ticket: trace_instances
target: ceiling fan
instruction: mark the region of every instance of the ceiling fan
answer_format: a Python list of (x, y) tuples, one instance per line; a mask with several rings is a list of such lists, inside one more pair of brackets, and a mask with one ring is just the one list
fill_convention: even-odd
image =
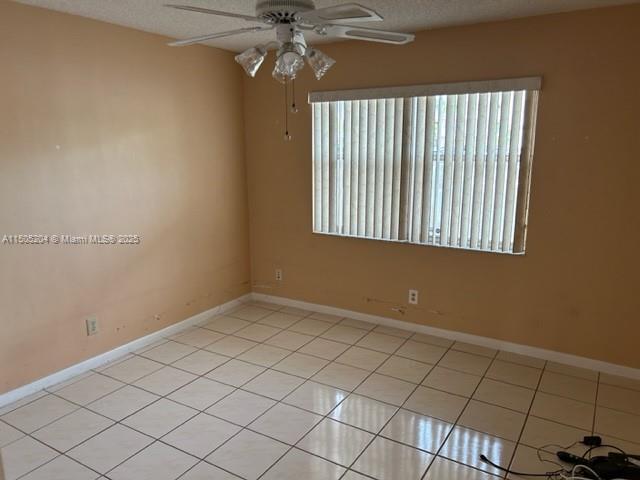
[[(264, 60), (270, 48), (276, 48), (276, 63), (272, 74), (274, 78), (285, 85), (285, 100), (287, 104), (287, 83), (292, 84), (298, 73), (304, 66), (305, 58), (318, 80), (335, 64), (335, 60), (319, 50), (307, 45), (303, 32), (313, 32), (319, 35), (401, 45), (414, 41), (414, 34), (389, 31), (351, 25), (351, 23), (382, 21), (383, 17), (373, 10), (355, 3), (351, 3), (316, 9), (313, 0), (258, 0), (254, 16), (215, 10), (194, 6), (174, 4), (165, 5), (174, 9), (240, 19), (250, 22), (261, 24), (224, 32), (220, 32), (172, 42), (168, 45), (179, 47), (205, 42), (209, 40), (241, 34), (252, 33), (276, 29), (276, 40), (265, 44), (252, 47), (237, 55), (235, 59), (250, 77), (254, 77)], [(292, 111), (296, 111), (294, 89)], [(284, 139), (291, 140), (287, 127)]]

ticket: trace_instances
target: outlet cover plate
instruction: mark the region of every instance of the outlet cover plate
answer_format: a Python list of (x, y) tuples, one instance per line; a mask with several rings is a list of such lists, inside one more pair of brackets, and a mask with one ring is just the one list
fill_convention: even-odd
[(86, 322), (87, 336), (93, 336), (98, 334), (99, 333), (99, 329), (98, 320), (96, 316), (91, 316), (86, 319)]
[(419, 294), (418, 290), (410, 289), (412, 290), (409, 290), (408, 300), (409, 304), (416, 305), (418, 304), (419, 298)]

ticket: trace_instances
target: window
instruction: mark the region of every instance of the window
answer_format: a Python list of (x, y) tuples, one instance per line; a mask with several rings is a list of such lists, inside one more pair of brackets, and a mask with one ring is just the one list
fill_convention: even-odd
[(313, 230), (319, 233), (507, 253), (524, 253), (530, 178), (538, 94), (541, 82), (538, 77), (494, 81), (311, 93), (309, 98), (313, 112)]

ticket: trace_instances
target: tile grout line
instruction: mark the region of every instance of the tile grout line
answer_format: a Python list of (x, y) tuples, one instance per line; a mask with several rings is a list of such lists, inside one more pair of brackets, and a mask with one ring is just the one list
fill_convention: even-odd
[[(273, 405), (266, 410), (260, 415), (259, 415), (246, 425), (237, 425), (241, 427), (239, 431), (231, 437), (217, 447), (211, 452), (203, 459), (195, 465), (181, 475), (176, 479), (182, 478), (191, 470), (201, 463), (205, 463), (209, 465), (213, 465), (214, 467), (219, 468), (233, 475), (237, 475), (235, 473), (229, 472), (217, 465), (208, 462), (205, 458), (215, 453), (219, 449), (238, 435), (244, 430), (248, 430), (259, 435), (262, 435), (273, 440), (285, 444), (283, 445), (289, 445), (279, 440), (269, 436), (252, 430), (248, 427), (254, 422), (260, 418), (279, 404), (283, 403), (282, 401), (288, 396), (293, 393), (299, 388), (306, 383), (310, 379), (306, 379), (300, 386), (296, 387), (293, 391), (288, 394), (281, 400), (276, 400), (266, 396), (252, 392), (249, 392), (245, 390), (242, 390), (242, 387), (267, 371), (272, 369), (265, 367), (261, 365), (260, 366), (266, 369), (264, 371), (248, 380), (235, 390), (228, 395), (214, 403), (214, 404), (207, 408), (207, 410), (223, 400), (225, 398), (240, 390), (259, 396), (263, 397), (275, 402)], [(288, 330), (289, 327), (294, 325), (300, 321), (310, 317), (313, 315), (313, 311), (303, 318), (302, 316), (298, 322), (297, 322), (284, 329), (280, 329), (281, 331), (268, 338), (267, 340), (278, 334)], [(282, 359), (277, 363), (284, 360), (292, 355), (309, 343), (314, 340), (313, 339), (308, 341), (297, 349), (298, 350), (293, 351), (288, 355)], [(264, 475), (274, 464), (279, 462), (281, 458), (293, 448), (293, 446), (288, 449), (283, 456), (277, 459), (275, 463), (268, 468), (263, 474)], [(209, 415), (215, 418), (220, 418), (221, 420), (234, 424), (228, 420), (209, 414), (205, 411), (202, 412)], [(251, 350), (250, 348), (244, 352), (240, 353), (238, 356), (241, 355), (247, 351)], [(264, 341), (257, 345), (265, 345)], [(253, 323), (255, 324), (261, 322), (259, 320)], [(311, 428), (313, 429), (320, 421)], [(314, 336), (314, 339), (319, 337), (320, 336)], [(208, 373), (216, 369), (215, 368), (209, 372)], [(263, 318), (269, 317), (268, 315)], [(237, 359), (237, 355), (235, 358), (233, 359)], [(280, 373), (286, 373), (285, 371)], [(284, 405), (288, 405), (285, 402)], [(272, 327), (275, 328), (280, 328), (278, 327)], [(297, 331), (293, 333), (298, 333)], [(251, 363), (250, 361), (246, 363)], [(237, 476), (240, 478), (242, 477)], [(240, 338), (242, 337), (237, 337)], [(254, 348), (256, 347), (251, 347)], [(244, 360), (239, 360), (242, 361)], [(278, 370), (273, 370), (276, 371)]]
[(597, 382), (596, 387), (596, 391), (594, 403), (594, 410), (592, 426), (591, 434), (595, 436), (596, 422), (598, 406), (598, 402), (600, 393), (600, 378), (601, 374), (598, 372)]
[[(396, 352), (392, 353), (361, 346), (356, 343), (352, 344), (336, 340), (326, 338), (321, 336), (322, 334), (314, 337), (314, 341), (315, 339), (327, 340), (347, 346), (347, 348), (345, 351), (352, 347), (356, 347), (368, 350), (372, 352), (386, 354), (386, 355), (397, 356), (401, 358), (418, 362), (427, 365), (432, 365), (430, 364), (407, 356), (399, 355)], [(273, 368), (286, 359), (289, 355), (278, 361), (270, 367), (266, 367), (265, 365), (253, 362), (249, 360), (239, 358), (240, 356), (258, 346), (263, 344), (267, 346), (272, 347), (288, 350), (290, 349), (266, 343), (266, 339), (265, 342), (258, 343), (254, 346), (248, 349), (234, 357), (230, 357), (246, 363), (248, 363), (265, 368), (270, 368), (277, 371), (277, 369)], [(312, 354), (313, 353), (299, 352), (296, 349), (295, 353), (299, 353), (316, 358), (327, 361), (331, 363), (337, 363), (341, 365), (345, 365), (350, 367), (362, 369), (361, 367), (355, 367), (352, 365), (344, 363), (337, 361), (337, 360), (342, 354), (332, 360)], [(225, 339), (220, 339), (213, 342), (205, 347), (200, 348), (189, 345), (198, 350), (203, 350), (206, 352), (213, 353), (224, 356), (228, 356), (227, 355), (214, 352), (205, 348), (209, 347), (220, 341)], [(500, 380), (488, 378), (491, 380), (509, 385), (515, 386), (532, 390), (530, 387), (527, 387), (504, 380)], [(477, 375), (466, 372), (462, 370), (458, 370), (454, 368), (442, 366), (438, 365), (438, 367), (444, 369), (460, 373), (477, 376)], [(529, 367), (526, 365), (516, 363), (503, 360), (499, 360), (510, 364), (533, 369), (538, 370), (542, 369), (534, 367)], [(436, 347), (445, 348), (440, 345), (436, 345), (435, 343), (420, 342), (412, 339), (412, 337), (408, 337), (407, 340), (411, 340), (419, 343)], [(479, 356), (486, 358), (491, 358), (493, 357), (488, 357), (452, 348), (453, 351), (470, 355), (474, 355)], [(171, 366), (174, 368), (182, 370), (188, 373), (194, 373), (187, 370), (177, 367), (172, 364), (162, 364), (165, 366)], [(392, 375), (381, 372), (376, 372), (382, 375), (401, 380), (403, 379)], [(248, 340), (248, 339), (241, 337), (236, 336), (235, 333), (227, 334), (225, 335), (244, 340)], [(549, 395), (558, 396), (564, 398), (574, 399), (570, 397), (563, 397), (562, 395), (558, 395), (554, 393), (548, 393)], [(428, 387), (433, 389), (450, 393), (445, 390), (442, 390), (436, 387)], [(302, 348), (313, 341), (311, 340), (301, 347)], [(267, 339), (268, 340), (279, 334), (277, 333)], [(282, 329), (282, 332), (278, 333), (289, 331), (289, 329)], [(169, 340), (178, 343), (181, 343), (176, 340)], [(197, 352), (193, 352), (187, 355), (188, 356)], [(371, 331), (368, 333), (376, 333)], [(304, 334), (304, 335), (312, 336), (308, 334)], [(283, 371), (281, 373), (289, 373)], [(571, 377), (574, 378), (580, 378), (578, 377)], [(453, 345), (455, 347), (455, 341)], [(351, 327), (354, 328), (359, 328), (357, 327)], [(588, 402), (582, 402), (585, 403), (590, 403)], [(508, 407), (502, 407), (505, 408), (510, 408)], [(157, 362), (157, 360), (152, 360)]]
[[(436, 458), (442, 458), (449, 459), (446, 457), (440, 457), (440, 453), (443, 449), (456, 427), (469, 428), (459, 424), (460, 420), (470, 403), (482, 382), (486, 378), (486, 374), (496, 360), (499, 350), (496, 351), (491, 361), (487, 366), (480, 380), (474, 389), (474, 390), (467, 399), (465, 405), (461, 410), (454, 422), (446, 422), (452, 424), (452, 427), (441, 443), (438, 449), (434, 454), (429, 466), (420, 479), (425, 480), (428, 473)], [(474, 469), (483, 472), (485, 471), (469, 465), (461, 464)], [(479, 432), (487, 435), (494, 436), (483, 432)]]
[[(452, 341), (448, 348), (444, 351), (440, 357), (423, 377), (420, 382), (407, 397), (397, 411), (389, 419), (383, 426), (379, 431), (379, 432), (374, 439), (379, 437), (380, 435), (391, 421), (397, 414), (406, 404), (408, 400), (420, 387), (432, 371), (447, 354), (452, 348), (455, 343)], [(431, 466), (433, 458), (428, 464), (423, 475), (420, 478), (424, 477)], [(363, 452), (359, 455), (351, 466), (353, 466), (366, 450), (370, 446), (367, 446)], [(415, 334), (409, 338), (413, 338)]]
[[(329, 387), (338, 390), (343, 391), (348, 394), (330, 410), (327, 414), (323, 415), (319, 415), (318, 413), (310, 411), (298, 406), (285, 403), (284, 400), (295, 392), (308, 382), (316, 383), (322, 385), (324, 385), (318, 382), (313, 382), (311, 379), (313, 376), (307, 378), (301, 377), (297, 377), (303, 379), (303, 383), (296, 387), (290, 392), (283, 397), (282, 399), (278, 400), (253, 392), (247, 390), (243, 390), (242, 387), (253, 380), (253, 379), (247, 381), (240, 387), (238, 389), (255, 395), (262, 396), (276, 402), (268, 409), (260, 415), (254, 419), (247, 425), (242, 427), (242, 429), (232, 437), (219, 446), (212, 452), (208, 455), (212, 454), (233, 438), (238, 435), (244, 430), (247, 430), (252, 432), (266, 437), (288, 446), (289, 447), (285, 453), (281, 456), (262, 473), (259, 478), (267, 474), (268, 471), (272, 468), (293, 449), (296, 448), (304, 452), (326, 461), (333, 463), (343, 468), (343, 466), (334, 462), (330, 460), (310, 452), (300, 449), (296, 446), (299, 441), (311, 432), (319, 424), (326, 419), (330, 418), (331, 413), (343, 403), (354, 391), (348, 391), (328, 385)], [(256, 421), (278, 405), (281, 404), (302, 410), (308, 413), (322, 417), (322, 419), (317, 422), (304, 434), (302, 438), (292, 445), (286, 443), (282, 441), (264, 433), (253, 430), (249, 427)], [(305, 346), (314, 340), (310, 340), (289, 355), (281, 360), (282, 361), (292, 355)], [(325, 366), (320, 369), (317, 373), (333, 362), (326, 359), (320, 357), (316, 357), (329, 362)], [(374, 369), (358, 386), (357, 384), (356, 388), (375, 372)], [(267, 367), (265, 371), (269, 370), (278, 371), (269, 367)], [(323, 338), (318, 335), (313, 338)], [(264, 372), (260, 373), (262, 374), (257, 375), (254, 379), (263, 374)], [(280, 372), (289, 375), (293, 375), (286, 372)], [(339, 325), (342, 320), (334, 325)], [(356, 344), (351, 344), (349, 345), (353, 346)], [(211, 464), (219, 468), (217, 465)], [(329, 327), (330, 330), (333, 327)], [(350, 327), (353, 328), (358, 328), (356, 327)], [(205, 460), (205, 462), (210, 463)], [(366, 331), (370, 332), (369, 330)]]
[[(326, 358), (317, 356), (312, 354), (299, 352), (299, 350), (314, 340), (309, 341), (297, 350), (291, 352), (294, 353), (298, 353), (316, 358), (328, 362), (323, 368), (310, 377), (305, 377), (282, 370), (278, 370), (276, 367), (282, 362), (292, 355), (290, 354), (278, 361), (271, 366), (267, 366), (244, 359), (238, 358), (245, 353), (256, 347), (260, 345), (273, 346), (273, 345), (263, 343), (259, 343), (255, 346), (245, 351), (240, 353), (235, 357), (228, 357), (228, 360), (202, 375), (207, 379), (215, 381), (232, 387), (239, 388), (231, 384), (225, 384), (225, 382), (207, 377), (208, 374), (227, 363), (231, 360), (235, 360), (253, 365), (267, 370), (271, 370), (289, 375), (295, 376), (302, 379), (325, 385), (336, 388), (333, 385), (324, 383), (321, 381), (313, 379), (314, 376), (325, 368), (329, 366), (333, 363), (365, 371), (367, 370), (344, 363), (338, 362), (337, 359), (340, 355), (333, 360), (330, 360)], [(390, 357), (396, 356), (400, 358), (410, 360), (431, 367), (430, 370), (436, 367), (455, 372), (473, 376), (478, 376), (461, 370), (452, 369), (448, 367), (441, 366), (437, 364), (431, 364), (427, 363), (408, 357), (401, 356), (396, 354), (396, 352), (392, 353), (384, 352), (380, 350), (374, 350), (363, 347), (356, 344), (343, 344), (348, 346), (347, 351), (351, 347), (355, 346), (359, 348), (365, 349), (375, 353), (379, 353), (388, 355)], [(164, 366), (159, 369), (155, 371), (136, 380), (136, 382), (156, 372), (164, 367), (171, 367), (185, 372), (193, 375), (197, 375), (190, 371), (174, 366), (174, 364), (161, 364)], [(489, 379), (495, 382), (505, 384), (522, 388), (536, 392), (536, 390), (506, 381), (502, 380), (498, 380), (487, 377)], [(522, 411), (499, 405), (486, 401), (478, 399), (474, 399), (476, 401), (490, 405), (497, 406), (518, 413), (523, 413)], [(421, 385), (431, 389), (465, 398), (467, 398), (463, 395), (453, 393), (434, 386), (427, 386), (421, 383)], [(399, 380), (406, 381), (410, 383), (415, 383), (383, 372), (375, 371), (376, 374)], [(138, 388), (153, 394), (157, 395), (157, 393), (144, 389), (144, 388), (134, 384), (131, 384), (132, 387)], [(199, 350), (207, 352), (212, 353), (226, 357), (228, 355), (221, 354), (207, 350), (203, 348), (198, 349)], [(471, 355), (478, 355), (475, 354), (459, 350), (452, 349), (452, 351), (463, 353)], [(557, 396), (574, 400), (576, 400), (570, 397), (564, 397), (552, 393), (548, 393), (548, 395)], [(428, 344), (423, 342), (418, 342), (426, 345), (439, 347), (439, 345), (432, 344)], [(242, 339), (242, 337), (236, 337), (232, 334), (227, 334), (227, 337), (231, 336)], [(186, 357), (182, 357), (173, 363), (177, 362)], [(185, 356), (189, 356), (197, 352), (193, 352)], [(321, 339), (325, 339), (322, 337), (315, 337), (314, 339), (320, 338)], [(512, 365), (524, 366), (526, 365), (514, 364)], [(478, 378), (481, 380), (485, 378), (484, 376)], [(405, 340), (412, 340), (412, 337), (410, 337)], [(371, 397), (367, 397), (374, 400), (378, 400)], [(179, 401), (171, 399), (173, 401), (180, 403)], [(213, 342), (213, 343), (206, 346), (209, 346), (217, 342)], [(535, 368), (537, 371), (542, 369)], [(366, 397), (368, 396), (361, 394), (359, 394)], [(156, 360), (151, 360), (160, 363)], [(399, 348), (403, 347), (401, 344)], [(284, 329), (283, 332), (287, 332)], [(114, 376), (109, 378), (115, 378)], [(249, 393), (255, 393), (254, 391)], [(588, 403), (587, 401), (582, 403)], [(414, 413), (420, 413), (419, 411)], [(275, 347), (278, 348), (283, 348), (281, 347)], [(562, 423), (558, 422), (553, 422), (556, 423)], [(279, 334), (274, 334), (275, 336)], [(387, 358), (385, 362), (389, 359)], [(103, 374), (107, 376), (109, 375)], [(533, 368), (535, 367), (528, 367)]]
[[(598, 371), (597, 377), (596, 390), (594, 402), (594, 409), (592, 421), (591, 435), (595, 435), (596, 423), (598, 408), (598, 402), (600, 390), (600, 379), (601, 375)], [(589, 458), (592, 458), (593, 450), (590, 454)]]
[[(535, 392), (532, 398), (521, 429), (512, 454), (509, 462), (506, 468), (511, 469), (513, 465), (518, 448), (521, 445), (528, 446), (520, 443), (529, 419), (531, 415), (531, 411), (537, 394), (541, 385), (547, 365), (546, 360), (540, 372)], [(508, 471), (501, 476), (506, 480), (509, 475)]]
[[(348, 392), (348, 394), (339, 402), (325, 415), (321, 415), (323, 418), (313, 425), (301, 438), (288, 448), (286, 452), (282, 455), (263, 472), (258, 478), (258, 480), (268, 473), (273, 467), (291, 451), (295, 448), (297, 448), (296, 445), (304, 438), (314, 429), (322, 422), (330, 417), (331, 413), (343, 403), (350, 395), (354, 393), (356, 389), (366, 381), (369, 377), (375, 373), (375, 370), (373, 370), (357, 385), (356, 385), (354, 389)], [(258, 434), (268, 436), (266, 437), (273, 438), (262, 433), (254, 431), (249, 428), (251, 424), (260, 418), (269, 411), (273, 408), (280, 403), (284, 403), (284, 405), (289, 405), (283, 402), (288, 396), (296, 392), (300, 388), (308, 381), (312, 381), (311, 379), (315, 374), (314, 374), (297, 387), (295, 388), (289, 393), (266, 411), (251, 422), (244, 428)], [(330, 461), (328, 462), (333, 463), (343, 468), (343, 466), (323, 457), (314, 454), (301, 449), (298, 449), (304, 452), (312, 455), (325, 461)], [(316, 372), (316, 375), (318, 373), (329, 365), (335, 362), (335, 360), (329, 361), (326, 365)], [(320, 336), (325, 333), (333, 327), (329, 327), (327, 330), (314, 337), (314, 339), (319, 338), (324, 338)], [(362, 336), (356, 343), (369, 333), (374, 329), (370, 330), (367, 330), (368, 333)], [(337, 388), (331, 385), (330, 387), (338, 390), (345, 391), (345, 389)], [(314, 340), (310, 340), (310, 341), (306, 343), (297, 350), (299, 350), (309, 343)], [(406, 340), (396, 349), (396, 350), (406, 343)], [(354, 346), (356, 344), (350, 344), (350, 347), (345, 350), (345, 351)], [(340, 324), (344, 318), (337, 323), (333, 326)], [(313, 412), (309, 412), (317, 415), (319, 414)], [(280, 440), (274, 439), (282, 443)], [(292, 354), (297, 352), (298, 351), (292, 352)], [(352, 328), (358, 328), (356, 327), (349, 327)], [(313, 383), (319, 383), (318, 381)], [(294, 408), (300, 408), (299, 406)], [(302, 409), (306, 412), (307, 410)], [(381, 353), (380, 351), (376, 353)], [(254, 393), (253, 391), (249, 393)], [(321, 359), (326, 360), (327, 359)]]
[[(239, 387), (233, 385), (229, 385), (234, 388), (230, 393), (219, 399), (205, 409), (200, 411), (201, 410), (193, 409), (198, 411), (198, 413), (187, 420), (166, 433), (157, 439), (151, 436), (156, 441), (144, 448), (145, 449), (157, 442), (162, 444), (167, 445), (193, 457), (199, 460), (193, 466), (182, 474), (179, 478), (185, 475), (192, 469), (199, 464), (203, 462), (225, 471), (234, 475), (237, 475), (232, 472), (229, 472), (223, 468), (217, 465), (212, 464), (207, 462), (206, 458), (212, 454), (224, 445), (234, 438), (244, 430), (247, 429), (247, 426), (243, 426), (237, 425), (237, 426), (241, 427), (239, 431), (235, 434), (216, 447), (213, 451), (210, 452), (201, 459), (198, 457), (175, 446), (162, 441), (162, 439), (174, 431), (178, 429), (200, 414), (208, 415), (212, 417), (229, 423), (235, 425), (227, 420), (217, 417), (207, 413), (206, 410), (207, 410), (223, 400), (230, 396), (237, 391), (242, 389), (242, 387), (264, 373), (270, 369), (260, 365), (261, 368), (265, 368), (265, 370), (251, 378), (245, 382)], [(262, 342), (256, 342), (256, 345), (244, 351), (239, 353), (234, 357), (230, 357), (227, 361), (222, 364), (215, 367), (204, 374), (199, 376), (191, 382), (189, 382), (173, 391), (166, 396), (160, 398), (165, 398), (170, 401), (173, 401), (181, 405), (185, 405), (181, 403), (166, 397), (170, 395), (183, 388), (187, 385), (194, 382), (199, 379), (203, 378), (207, 379), (211, 381), (216, 381), (205, 376), (214, 370), (228, 363), (232, 360), (237, 360), (238, 356), (239, 356), (256, 347), (260, 345), (264, 345), (264, 341)], [(247, 325), (233, 333), (253, 325), (259, 324), (259, 321), (278, 311), (273, 311), (266, 315), (260, 319), (253, 321), (246, 320), (238, 317), (232, 317), (234, 318), (238, 318), (241, 320), (249, 321), (251, 325)], [(251, 423), (259, 418), (281, 402), (277, 401), (272, 406), (260, 415), (254, 419)], [(234, 336), (236, 338), (243, 338), (241, 337), (236, 337), (232, 334), (224, 334), (226, 336), (213, 342), (206, 346), (209, 346), (230, 336)], [(111, 472), (127, 461), (131, 459), (134, 455), (132, 455), (115, 467), (109, 470), (107, 473)], [(184, 358), (187, 356), (191, 355), (196, 352), (192, 352), (174, 361), (174, 363)], [(271, 338), (281, 332), (285, 330), (280, 328), (280, 331), (271, 336), (266, 339), (267, 340)], [(192, 347), (197, 349), (196, 351), (200, 350), (205, 351), (209, 351), (202, 348)], [(282, 359), (286, 358), (290, 356), (296, 352), (292, 352)], [(308, 316), (312, 316), (313, 312), (306, 317), (302, 317), (301, 319), (307, 318)], [(147, 405), (140, 410), (146, 408), (151, 405)], [(185, 406), (192, 409), (194, 408), (186, 405)], [(222, 384), (227, 385), (221, 382), (216, 382)], [(274, 400), (268, 397), (264, 397), (272, 400)], [(280, 442), (279, 440), (268, 437), (273, 439)], [(242, 306), (237, 308), (243, 308)], [(215, 353), (214, 351), (209, 353)], [(228, 313), (233, 313), (232, 311)], [(276, 328), (275, 326), (271, 328)], [(220, 331), (216, 333), (221, 333)], [(142, 431), (138, 433), (143, 433)], [(134, 415), (135, 413), (131, 415), (130, 416)], [(139, 379), (135, 381), (139, 381)], [(139, 452), (137, 452), (136, 456)], [(160, 399), (156, 400), (159, 401)], [(225, 356), (227, 355), (222, 355)], [(249, 363), (251, 362), (246, 362)], [(154, 373), (156, 372), (151, 372)], [(249, 392), (252, 393), (254, 392)], [(133, 427), (128, 427), (131, 428)], [(258, 432), (253, 432), (256, 433)]]
[[(362, 431), (365, 433), (373, 435), (373, 438), (356, 458), (355, 462), (357, 459), (379, 435), (379, 433), (374, 433), (359, 427), (351, 425), (331, 417), (330, 416), (338, 407), (352, 395), (358, 395), (390, 406), (396, 409), (396, 412), (389, 418), (389, 422), (397, 413), (401, 407), (387, 403), (378, 399), (374, 399), (360, 393), (356, 393), (357, 389), (367, 381), (371, 376), (375, 374), (387, 376), (376, 371), (390, 358), (408, 342), (413, 336), (413, 334), (407, 337), (404, 337), (402, 343), (397, 346), (393, 352), (382, 352), (375, 350), (371, 350), (377, 353), (383, 353), (387, 355), (387, 358), (375, 369), (369, 372), (369, 374), (350, 391), (348, 395), (344, 398), (329, 411), (320, 422), (319, 422), (300, 439), (289, 451), (295, 448), (311, 455), (339, 466), (346, 470), (340, 478), (348, 474), (350, 470), (350, 466), (346, 466), (338, 463), (330, 459), (328, 459), (309, 451), (302, 449), (296, 445), (303, 439), (324, 420), (328, 419), (349, 427)], [(433, 367), (433, 365), (424, 363), (430, 367), (429, 372)], [(328, 366), (332, 363), (339, 363), (334, 360), (327, 365)], [(370, 333), (374, 332), (375, 328), (368, 332)], [(270, 470), (276, 464), (274, 464), (268, 469)], [(357, 346), (357, 341), (356, 344), (352, 344), (351, 346)], [(397, 379), (398, 380), (407, 381), (402, 379)], [(359, 347), (363, 349), (367, 347)], [(351, 367), (355, 369), (359, 367)], [(410, 384), (414, 382), (406, 382)], [(384, 429), (384, 425), (380, 430)], [(342, 364), (345, 365), (350, 366), (352, 365)], [(388, 376), (390, 378), (397, 378)], [(269, 471), (267, 470), (263, 475)], [(418, 384), (416, 388), (420, 385)], [(337, 388), (332, 386), (331, 386), (333, 388)], [(428, 375), (428, 373), (424, 376)]]
[[(117, 421), (116, 421), (99, 413), (82, 406), (74, 411), (78, 411), (81, 407), (88, 410), (112, 421), (115, 423), (109, 426), (109, 427), (86, 439), (82, 442), (68, 450), (70, 451), (78, 447), (104, 432), (115, 425), (119, 425), (132, 430), (153, 440), (151, 443), (140, 450), (129, 456), (103, 474), (105, 476), (135, 456), (156, 443), (161, 443), (197, 459), (196, 465), (202, 461), (204, 461), (194, 455), (179, 448), (162, 441), (162, 438), (187, 423), (200, 414), (208, 414), (203, 410), (199, 410), (192, 407), (168, 398), (172, 394), (190, 384), (193, 383), (199, 379), (205, 377), (203, 376), (198, 376), (194, 379), (168, 393), (165, 395), (160, 395), (143, 389), (133, 384), (126, 384), (118, 390), (120, 390), (128, 386), (134, 387), (157, 396), (159, 397), (152, 402), (142, 407), (130, 414)], [(191, 416), (186, 420), (159, 437), (154, 437), (148, 434), (122, 422), (154, 404), (157, 403), (164, 399), (173, 402), (197, 412), (197, 413)], [(147, 374), (135, 380), (136, 382), (153, 374), (160, 370), (166, 366), (170, 366), (170, 364), (167, 365), (163, 364), (163, 367)], [(218, 400), (214, 404), (222, 400), (236, 391), (239, 387), (233, 387), (236, 389)], [(86, 467), (91, 468), (75, 459), (71, 458), (75, 461)], [(221, 366), (234, 359), (230, 358), (226, 362), (218, 366)], [(174, 361), (178, 361), (185, 357), (182, 357)], [(187, 356), (196, 352), (192, 352), (186, 355)], [(52, 395), (58, 396), (54, 392)], [(210, 408), (213, 404), (212, 405), (206, 408)]]
[[(259, 415), (246, 425), (242, 426), (238, 425), (242, 428), (235, 434), (216, 447), (214, 450), (207, 455), (205, 457), (202, 461), (206, 463), (214, 466), (217, 468), (222, 468), (219, 466), (214, 464), (207, 461), (206, 458), (211, 455), (245, 430), (247, 430), (253, 433), (264, 436), (280, 443), (289, 447), (286, 452), (264, 471), (260, 477), (264, 475), (276, 464), (288, 453), (296, 446), (294, 445), (290, 445), (280, 440), (260, 432), (250, 429), (250, 425), (265, 415), (279, 404), (290, 406), (294, 408), (298, 408), (308, 413), (311, 413), (315, 415), (319, 415), (317, 413), (306, 410), (295, 406), (289, 405), (283, 402), (288, 396), (292, 394), (300, 388), (311, 379), (309, 378), (304, 378), (293, 375), (304, 380), (299, 386), (295, 388), (290, 392), (285, 395), (282, 399), (278, 400), (253, 392), (243, 389), (244, 386), (263, 374), (268, 371), (279, 371), (273, 369), (270, 367), (265, 367), (262, 365), (259, 366), (266, 369), (259, 374), (253, 377), (245, 382), (239, 387), (228, 395), (228, 396), (234, 394), (237, 390), (241, 390), (255, 395), (261, 396), (275, 402), (275, 403), (261, 414)], [(285, 357), (271, 366), (274, 366), (287, 358), (291, 356), (306, 345), (311, 342), (316, 338), (321, 338), (318, 336), (313, 336), (315, 337), (299, 347), (298, 349), (293, 351)], [(264, 343), (270, 339), (282, 332), (287, 331), (287, 329), (280, 329), (281, 331), (271, 336), (264, 341), (251, 348), (254, 348), (259, 345), (269, 345)], [(315, 428), (319, 423), (323, 421), (326, 416), (323, 416), (323, 420), (320, 420), (309, 429), (305, 435)], [(213, 416), (215, 418), (219, 418), (224, 421), (231, 423), (227, 420), (207, 413), (203, 411), (203, 413)], [(208, 409), (212, 407), (224, 399), (220, 399), (214, 403), (214, 404), (207, 408)], [(340, 323), (343, 319), (338, 322), (336, 322), (333, 326), (328, 328), (327, 331)], [(335, 408), (346, 399), (348, 395), (347, 395), (337, 404)], [(302, 320), (310, 317), (314, 314), (312, 313), (304, 317), (300, 319)], [(249, 349), (237, 355), (239, 356), (252, 349)], [(286, 372), (280, 372), (278, 373), (284, 373), (288, 375), (292, 375)], [(261, 319), (260, 319), (252, 324), (257, 324)], [(186, 475), (186, 471), (181, 477)], [(266, 315), (264, 318), (268, 317), (270, 315)], [(243, 328), (250, 327), (248, 325)], [(327, 416), (331, 413), (332, 409)], [(297, 331), (293, 333), (298, 333)], [(241, 336), (237, 338), (242, 338)], [(321, 360), (326, 360), (325, 358)], [(327, 365), (330, 363), (328, 361)], [(233, 473), (232, 471), (228, 473)]]
[[(345, 469), (345, 471), (339, 478), (344, 477), (349, 471), (352, 465), (356, 462), (359, 457), (369, 446), (376, 439), (378, 435), (374, 434), (373, 438), (356, 458), (353, 463), (349, 466), (345, 468), (345, 466), (337, 463), (338, 462), (330, 462), (336, 464)], [(377, 368), (372, 371), (370, 371), (368, 375), (359, 383), (355, 387), (351, 392), (350, 395), (355, 393), (357, 389), (365, 383), (376, 371), (384, 362), (383, 361)], [(335, 406), (330, 411), (321, 422), (330, 416), (336, 408), (346, 400), (347, 396), (340, 402)], [(409, 338), (405, 338), (403, 342), (394, 350), (394, 353), (404, 346), (410, 337)], [(314, 429), (310, 429), (300, 440), (296, 441), (296, 445), (310, 433)], [(258, 479), (259, 480), (272, 468), (276, 465), (274, 463), (270, 468), (261, 475)], [(393, 355), (392, 352), (385, 360), (385, 361)], [(323, 457), (319, 457), (327, 461), (331, 461)], [(315, 428), (320, 422), (319, 422), (312, 428)], [(310, 451), (306, 453), (311, 453)], [(394, 415), (395, 417), (395, 412)], [(367, 432), (370, 433), (372, 432)], [(305, 451), (307, 450), (302, 450)]]
[[(417, 385), (414, 388), (397, 409), (395, 413), (385, 422), (372, 439), (356, 457), (348, 467), (347, 472), (352, 470), (357, 472), (357, 470), (353, 470), (353, 467), (380, 435), (380, 434), (403, 407), (411, 396), (417, 391), (429, 374), (446, 354), (450, 351), (454, 343), (453, 341), (446, 350), (442, 354), (438, 360), (423, 377), (421, 382)], [(415, 336), (415, 332), (399, 346), (394, 353), (401, 349), (405, 345)], [(430, 462), (425, 471), (426, 472), (430, 466)]]

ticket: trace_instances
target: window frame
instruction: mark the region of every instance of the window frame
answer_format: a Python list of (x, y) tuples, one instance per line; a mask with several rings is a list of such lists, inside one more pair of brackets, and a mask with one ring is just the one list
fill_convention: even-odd
[[(469, 245), (444, 245), (427, 241), (414, 241), (408, 227), (415, 219), (413, 212), (407, 210), (409, 203), (405, 197), (399, 215), (400, 231), (397, 239), (376, 236), (334, 232), (318, 229), (316, 223), (316, 145), (316, 137), (319, 132), (312, 128), (313, 169), (314, 181), (312, 188), (312, 231), (316, 234), (428, 246), (513, 255), (524, 255), (526, 251), (526, 242), (531, 185), (531, 171), (533, 159), (538, 103), (542, 85), (542, 77), (521, 77), (519, 78), (421, 85), (310, 92), (308, 100), (310, 104), (363, 100), (392, 100), (404, 99), (405, 103), (417, 97), (435, 97), (443, 95), (457, 95), (516, 92), (525, 92), (523, 110), (522, 143), (519, 155), (517, 189), (515, 193), (515, 210), (514, 233), (512, 249), (508, 250), (492, 248), (480, 248)], [(408, 179), (402, 178), (401, 195), (408, 198), (411, 187), (403, 183)], [(332, 132), (320, 132), (328, 135), (323, 140), (326, 145), (333, 141), (329, 137)], [(405, 149), (406, 138), (401, 138), (401, 150)], [(412, 165), (410, 172), (403, 172), (404, 176), (415, 174)], [(315, 114), (312, 114), (314, 125), (316, 121)]]

